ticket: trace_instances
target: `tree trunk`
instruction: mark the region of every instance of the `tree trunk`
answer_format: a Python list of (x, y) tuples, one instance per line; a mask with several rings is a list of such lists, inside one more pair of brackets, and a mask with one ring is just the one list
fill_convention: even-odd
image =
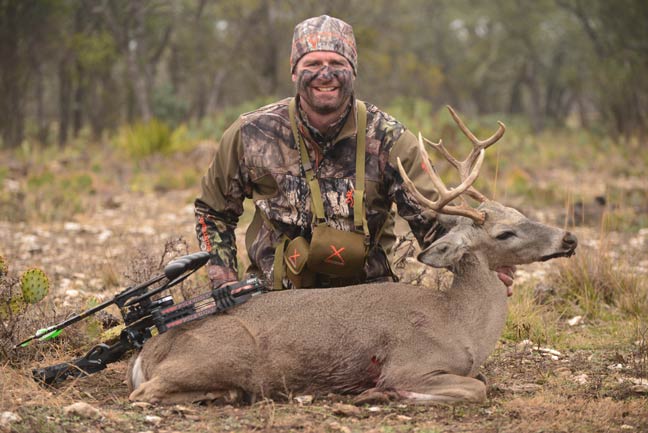
[(508, 111), (511, 114), (519, 114), (523, 112), (522, 89), (524, 77), (524, 71), (521, 71), (517, 76), (512, 86), (510, 96)]
[(24, 133), (24, 102), (28, 71), (19, 53), (20, 37), (20, 32), (16, 25), (19, 21), (19, 7), (18, 2), (9, 2), (3, 7), (4, 11), (0, 15), (0, 135), (5, 146), (16, 147), (22, 142)]
[(205, 114), (213, 113), (216, 109), (220, 101), (221, 92), (226, 74), (225, 69), (220, 69), (214, 74), (208, 95), (206, 103), (205, 113), (203, 113), (198, 117), (201, 118)]
[(60, 146), (64, 146), (67, 141), (68, 137), (70, 110), (71, 76), (70, 78), (67, 56), (65, 57), (59, 62), (59, 121), (58, 142)]
[(85, 75), (83, 67), (77, 60), (76, 63), (76, 77), (77, 79), (76, 88), (74, 92), (74, 101), (72, 107), (73, 133), (74, 138), (78, 137), (80, 131), (83, 125), (83, 112), (85, 93)]
[(152, 119), (152, 111), (150, 106), (149, 97), (145, 76), (145, 74), (138, 65), (137, 40), (131, 39), (129, 42), (127, 57), (127, 63), (129, 76), (133, 87), (133, 92), (139, 111), (140, 116), (145, 123)]
[(47, 144), (48, 138), (48, 128), (47, 121), (45, 117), (44, 88), (44, 76), (41, 64), (36, 63), (34, 68), (36, 75), (35, 97), (36, 101), (36, 112), (37, 134), (38, 139), (41, 144)]
[[(127, 15), (124, 22), (120, 22), (120, 16), (124, 11), (120, 10), (115, 2), (105, 2), (102, 9), (106, 21), (112, 32), (115, 39), (118, 43), (126, 61), (126, 73), (131, 86), (132, 95), (141, 119), (146, 122), (153, 118), (150, 102), (150, 91), (153, 85), (148, 82), (151, 78), (146, 69), (147, 62), (143, 36), (144, 32), (144, 25), (145, 9), (151, 5), (141, 1), (128, 2)], [(129, 107), (129, 121), (132, 116), (131, 107)]]
[(276, 22), (276, 14), (274, 2), (270, 1), (265, 1), (261, 11), (265, 26), (265, 34), (269, 36), (266, 40), (266, 45), (263, 54), (261, 70), (262, 74), (265, 78), (265, 94), (275, 94), (279, 84), (278, 70), (279, 44), (276, 34), (273, 30)]
[[(72, 106), (72, 120), (73, 136), (77, 138), (83, 125), (83, 113), (86, 83), (85, 71), (77, 55), (74, 57), (75, 69), (76, 87), (74, 91), (74, 98)], [(83, 18), (84, 8), (79, 6), (76, 11), (74, 19), (74, 27), (75, 33), (79, 34), (83, 33), (84, 22)]]
[(530, 119), (532, 128), (535, 133), (542, 131), (544, 128), (544, 113), (542, 109), (542, 96), (536, 76), (536, 72), (533, 65), (527, 64), (525, 78), (525, 84), (530, 93), (528, 108), (528, 115)]

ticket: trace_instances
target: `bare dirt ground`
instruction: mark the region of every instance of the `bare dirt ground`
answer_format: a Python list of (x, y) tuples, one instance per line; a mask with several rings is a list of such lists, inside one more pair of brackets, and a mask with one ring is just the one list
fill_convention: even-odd
[[(285, 402), (262, 401), (250, 406), (169, 406), (131, 405), (124, 379), (126, 360), (113, 364), (107, 370), (89, 377), (68, 381), (59, 388), (44, 389), (31, 381), (29, 367), (47, 365), (77, 356), (81, 351), (60, 346), (58, 357), (49, 355), (21, 367), (2, 366), (0, 411), (4, 411), (0, 431), (25, 432), (200, 432), (208, 431), (333, 432), (648, 432), (648, 386), (645, 380), (645, 343), (630, 321), (585, 321), (579, 325), (569, 327), (564, 316), (557, 326), (562, 336), (560, 349), (532, 347), (504, 337), (482, 370), (490, 382), (488, 400), (480, 404), (418, 406), (393, 402), (389, 404), (356, 407), (344, 396), (317, 397), (313, 402), (291, 399)], [(130, 282), (122, 275), (137, 255), (144, 252), (158, 257), (165, 242), (179, 238), (186, 239), (190, 251), (195, 251), (192, 198), (196, 191), (173, 190), (159, 193), (123, 193), (97, 198), (94, 209), (66, 222), (25, 224), (0, 221), (0, 244), (3, 253), (15, 270), (38, 265), (50, 275), (53, 287), (52, 302), (59, 310), (78, 311), (90, 296), (105, 301)], [(547, 271), (554, 265), (550, 262), (519, 270), (521, 281)], [(576, 229), (582, 243), (598, 239), (596, 227)], [(90, 411), (70, 412), (69, 406), (76, 402), (85, 402), (91, 406)], [(642, 237), (631, 254), (645, 253), (647, 242)], [(614, 242), (627, 243), (627, 237), (614, 235)], [(637, 327), (647, 322), (639, 319)]]

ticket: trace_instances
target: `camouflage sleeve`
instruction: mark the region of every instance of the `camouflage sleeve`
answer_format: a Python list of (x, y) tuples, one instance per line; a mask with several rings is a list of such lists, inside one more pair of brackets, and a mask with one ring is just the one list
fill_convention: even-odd
[(243, 211), (243, 201), (246, 195), (248, 177), (244, 162), (239, 119), (229, 128), (225, 131), (210, 165), (201, 182), (201, 194), (195, 201), (196, 232), (200, 249), (212, 253), (208, 268), (209, 279), (215, 284), (238, 279), (237, 267), (235, 231), (239, 218)]
[(411, 131), (405, 130), (391, 148), (386, 169), (387, 175), (392, 177), (391, 188), (389, 192), (392, 200), (396, 203), (399, 215), (407, 221), (419, 244), (422, 248), (444, 234), (444, 230), (437, 221), (436, 213), (421, 206), (405, 187), (403, 180), (398, 170), (397, 158), (400, 158), (401, 162), (409, 177), (424, 196), (435, 199), (437, 194), (423, 168), (423, 162), (418, 147), (418, 140)]

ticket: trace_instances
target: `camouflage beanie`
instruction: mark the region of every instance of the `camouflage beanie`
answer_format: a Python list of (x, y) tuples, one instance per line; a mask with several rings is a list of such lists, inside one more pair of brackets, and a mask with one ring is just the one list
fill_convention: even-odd
[(342, 20), (325, 15), (317, 17), (310, 18), (298, 24), (294, 30), (290, 60), (291, 66), (291, 73), (294, 72), (295, 67), (299, 60), (307, 53), (315, 51), (330, 51), (335, 52), (345, 57), (351, 65), (355, 74), (357, 74), (357, 54), (355, 40), (352, 27)]

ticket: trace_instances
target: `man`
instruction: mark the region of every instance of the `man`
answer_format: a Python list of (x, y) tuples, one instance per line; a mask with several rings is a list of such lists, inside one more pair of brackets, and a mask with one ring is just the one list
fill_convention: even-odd
[[(393, 243), (391, 207), (395, 202), (399, 213), (408, 223), (419, 243), (423, 245), (442, 234), (433, 213), (424, 211), (405, 189), (397, 167), (397, 157), (421, 192), (431, 197), (436, 194), (422, 168), (416, 137), (399, 122), (373, 105), (355, 100), (354, 83), (357, 73), (357, 55), (352, 27), (341, 20), (324, 15), (306, 20), (295, 27), (290, 62), (297, 95), (243, 115), (225, 131), (215, 156), (202, 182), (202, 193), (195, 201), (196, 230), (201, 249), (212, 252), (208, 273), (214, 287), (238, 279), (234, 231), (246, 197), (252, 197), (257, 211), (246, 235), (246, 244), (252, 271), (260, 274), (276, 289), (296, 287), (333, 287), (373, 281), (389, 281), (394, 279), (389, 262), (390, 249)], [(365, 157), (356, 159), (356, 151)]]

